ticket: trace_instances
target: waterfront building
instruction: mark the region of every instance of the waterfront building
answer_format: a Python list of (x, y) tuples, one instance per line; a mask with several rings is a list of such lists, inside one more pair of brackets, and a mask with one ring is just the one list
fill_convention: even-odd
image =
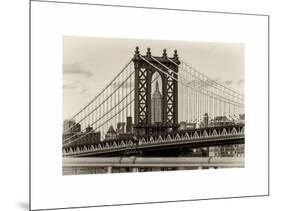
[(117, 134), (112, 125), (111, 125), (108, 130), (105, 136), (105, 138), (106, 140), (113, 139), (117, 137)]

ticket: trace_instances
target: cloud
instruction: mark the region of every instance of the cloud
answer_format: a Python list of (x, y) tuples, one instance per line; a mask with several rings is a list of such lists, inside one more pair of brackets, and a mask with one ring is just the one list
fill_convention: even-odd
[(213, 79), (209, 79), (215, 82), (221, 81), (220, 80), (220, 78), (215, 78)]
[(74, 82), (66, 83), (63, 84), (63, 90), (66, 91), (77, 92), (81, 94), (83, 94), (87, 91), (87, 87), (86, 87), (80, 82), (76, 80)]
[(84, 75), (86, 77), (90, 77), (94, 74), (91, 71), (86, 69), (81, 66), (81, 64), (77, 63), (74, 63), (70, 64), (64, 64), (63, 67), (63, 74), (77, 74)]
[(68, 90), (76, 89), (77, 87), (73, 84), (63, 84), (63, 89)]
[(80, 91), (81, 94), (83, 94), (88, 91), (88, 89), (84, 87), (82, 87)]
[(223, 82), (225, 85), (231, 85), (233, 82), (234, 81), (228, 80), (227, 80)]
[(240, 79), (237, 83), (237, 85), (241, 86), (244, 85), (245, 80), (244, 79)]

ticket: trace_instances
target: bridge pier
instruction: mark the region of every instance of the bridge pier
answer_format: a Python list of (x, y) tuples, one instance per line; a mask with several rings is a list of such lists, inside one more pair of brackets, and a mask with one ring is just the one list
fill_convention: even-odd
[(112, 173), (112, 166), (108, 166), (107, 169), (107, 173)]
[(138, 168), (133, 168), (132, 171), (134, 172), (138, 172)]

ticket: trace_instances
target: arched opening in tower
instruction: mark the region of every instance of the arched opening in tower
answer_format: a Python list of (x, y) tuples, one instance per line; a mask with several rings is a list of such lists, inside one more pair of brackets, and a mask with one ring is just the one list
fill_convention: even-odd
[(163, 85), (162, 78), (160, 74), (156, 71), (152, 76), (151, 89), (151, 124), (160, 123), (163, 121), (163, 88), (162, 90)]

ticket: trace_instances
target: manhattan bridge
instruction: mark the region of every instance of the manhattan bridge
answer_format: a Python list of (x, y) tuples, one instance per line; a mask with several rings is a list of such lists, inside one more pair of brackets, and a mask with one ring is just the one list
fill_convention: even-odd
[(137, 46), (133, 56), (128, 62), (100, 93), (64, 124), (62, 153), (64, 157), (127, 157), (131, 156), (140, 157), (184, 157), (193, 153), (198, 149), (207, 149), (220, 146), (227, 146), (244, 145), (244, 95), (229, 87), (214, 80), (180, 58), (176, 49), (170, 58), (164, 48), (162, 56), (153, 56), (149, 47), (143, 55)]

